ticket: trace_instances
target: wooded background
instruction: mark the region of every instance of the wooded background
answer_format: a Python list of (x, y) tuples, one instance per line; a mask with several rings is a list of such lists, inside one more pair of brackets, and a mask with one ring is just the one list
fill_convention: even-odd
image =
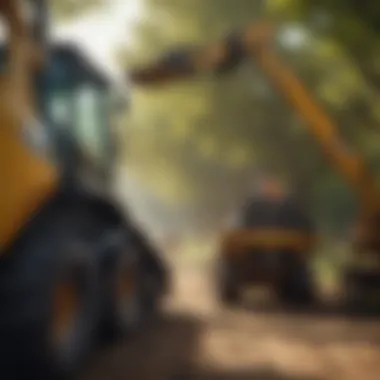
[[(252, 62), (247, 62), (236, 72), (219, 81), (211, 78), (180, 83), (152, 91), (133, 88), (130, 108), (126, 116), (122, 161), (128, 167), (137, 168), (139, 179), (176, 223), (176, 228), (181, 224), (178, 220), (186, 220), (181, 228), (195, 231), (216, 230), (242, 202), (258, 170), (272, 170), (294, 186), (311, 209), (314, 218), (322, 233), (339, 238), (346, 235), (355, 215), (356, 199), (352, 191), (322, 156), (321, 152), (296, 114), (284, 104), (282, 97), (273, 90), (265, 77)], [(277, 21), (283, 28), (276, 44), (280, 55), (291, 66), (335, 121), (345, 141), (364, 155), (372, 170), (380, 172), (380, 40), (379, 35), (380, 3), (375, 1), (335, 0), (144, 0), (145, 12), (133, 31), (133, 43), (128, 49), (121, 47), (114, 53), (126, 69), (148, 61), (168, 49), (182, 43), (196, 45), (214, 41), (232, 30), (238, 30), (253, 21), (264, 19)], [(100, 5), (102, 0), (75, 1), (54, 0), (52, 4), (56, 17), (66, 18)]]

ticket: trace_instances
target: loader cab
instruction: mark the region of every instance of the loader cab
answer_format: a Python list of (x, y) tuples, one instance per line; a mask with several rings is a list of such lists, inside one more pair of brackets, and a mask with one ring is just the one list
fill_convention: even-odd
[[(116, 138), (112, 123), (112, 116), (115, 111), (115, 92), (111, 83), (106, 75), (91, 62), (79, 48), (70, 44), (55, 44), (49, 48), (49, 58), (45, 70), (44, 80), (39, 87), (39, 97), (46, 121), (50, 128), (59, 148), (63, 136), (69, 139), (71, 143), (75, 145), (76, 157), (81, 162), (74, 162), (74, 165), (82, 165), (82, 169), (93, 176), (99, 181), (106, 181), (108, 175), (113, 169), (116, 151)], [(73, 146), (58, 149), (58, 159), (60, 163), (67, 164), (68, 160), (72, 160)]]
[[(49, 47), (47, 58), (42, 75), (36, 78), (36, 103), (39, 116), (53, 145), (54, 157), (61, 167), (67, 166), (68, 162), (73, 159), (73, 146), (63, 145), (63, 139), (70, 144), (74, 144), (77, 151), (76, 158), (80, 155), (81, 163), (85, 166), (84, 170), (91, 168), (92, 172), (99, 179), (106, 180), (113, 166), (116, 153), (116, 138), (112, 123), (112, 117), (125, 103), (120, 94), (115, 91), (107, 76), (99, 69), (75, 45), (58, 43)], [(5, 69), (6, 59), (6, 49), (3, 44), (0, 48), (0, 73)], [(78, 161), (72, 164), (77, 165)]]
[[(2, 0), (0, 15), (1, 42), (0, 47), (0, 96), (2, 100), (0, 107), (0, 180), (3, 185), (0, 189), (0, 255), (10, 246), (24, 226), (32, 219), (34, 214), (59, 191), (62, 181), (62, 173), (66, 172), (71, 179), (85, 177), (79, 173), (85, 173), (87, 182), (91, 182), (90, 186), (98, 188), (107, 185), (108, 177), (115, 158), (115, 145), (110, 124), (110, 117), (113, 111), (110, 102), (111, 86), (103, 73), (92, 65), (79, 49), (66, 44), (49, 45), (47, 35), (47, 3), (42, 0), (32, 0), (16, 2), (12, 0)], [(33, 11), (32, 23), (22, 15), (26, 4), (32, 5)], [(73, 176), (70, 168), (75, 168), (77, 173)], [(8, 170), (11, 162), (13, 170)]]

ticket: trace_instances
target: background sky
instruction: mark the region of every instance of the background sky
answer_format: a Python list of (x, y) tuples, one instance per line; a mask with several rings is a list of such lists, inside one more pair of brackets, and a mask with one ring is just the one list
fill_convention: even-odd
[(141, 0), (108, 0), (108, 4), (104, 7), (80, 16), (71, 22), (56, 26), (53, 32), (54, 36), (59, 39), (72, 40), (84, 49), (100, 63), (108, 67), (112, 70), (116, 72), (118, 68), (114, 58), (114, 54), (117, 47), (130, 42), (131, 38), (131, 28), (134, 22), (141, 15), (143, 7)]

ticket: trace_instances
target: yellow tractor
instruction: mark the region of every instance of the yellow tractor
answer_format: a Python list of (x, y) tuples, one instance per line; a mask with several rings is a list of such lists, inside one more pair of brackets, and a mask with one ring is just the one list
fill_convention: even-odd
[(263, 285), (276, 294), (281, 301), (294, 305), (310, 305), (315, 299), (314, 281), (310, 264), (315, 240), (313, 224), (310, 217), (299, 203), (296, 196), (284, 190), (275, 178), (268, 178), (263, 181), (259, 181), (257, 194), (249, 197), (240, 213), (238, 223), (223, 234), (217, 264), (217, 289), (220, 300), (226, 305), (235, 305), (241, 300), (242, 290), (253, 285)]
[[(276, 26), (266, 22), (254, 24), (239, 32), (211, 45), (194, 49), (181, 48), (175, 49), (146, 67), (135, 70), (131, 76), (136, 85), (148, 87), (208, 72), (221, 75), (234, 69), (244, 60), (252, 58), (278, 91), (301, 118), (312, 135), (319, 144), (323, 153), (329, 161), (346, 180), (357, 194), (361, 205), (355, 244), (353, 259), (346, 269), (344, 279), (348, 305), (356, 307), (360, 305), (365, 306), (368, 300), (367, 295), (375, 293), (377, 299), (380, 289), (380, 196), (373, 177), (368, 171), (361, 155), (354, 152), (342, 140), (334, 123), (313, 98), (288, 65), (280, 60), (275, 51), (273, 41), (277, 31)], [(227, 234), (222, 242), (223, 252), (232, 252), (229, 247), (254, 244), (258, 241), (271, 245), (282, 240), (281, 235), (287, 241), (291, 240), (294, 245), (302, 247), (301, 252), (309, 246), (310, 238), (302, 234), (270, 232), (261, 234), (252, 229), (241, 232)]]
[(0, 180), (0, 366), (3, 379), (34, 379), (63, 378), (76, 372), (100, 337), (114, 338), (138, 332), (158, 311), (159, 303), (166, 290), (167, 270), (165, 263), (120, 205), (112, 189), (112, 169), (115, 164), (115, 137), (112, 132), (112, 121), (123, 95), (117, 93), (108, 77), (73, 44), (49, 44), (47, 2), (40, 0), (0, 0), (1, 21), (7, 32), (0, 50)]

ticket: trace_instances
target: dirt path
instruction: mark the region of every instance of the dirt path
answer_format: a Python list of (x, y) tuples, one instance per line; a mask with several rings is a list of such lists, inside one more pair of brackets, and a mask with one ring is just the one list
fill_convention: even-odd
[(96, 355), (87, 372), (80, 380), (192, 380), (374, 380), (380, 378), (380, 322), (350, 319), (328, 313), (317, 315), (293, 314), (256, 307), (252, 310), (246, 308), (235, 311), (227, 311), (216, 304), (207, 276), (191, 271), (179, 271), (175, 292), (164, 316), (153, 329), (135, 341), (103, 350)]

